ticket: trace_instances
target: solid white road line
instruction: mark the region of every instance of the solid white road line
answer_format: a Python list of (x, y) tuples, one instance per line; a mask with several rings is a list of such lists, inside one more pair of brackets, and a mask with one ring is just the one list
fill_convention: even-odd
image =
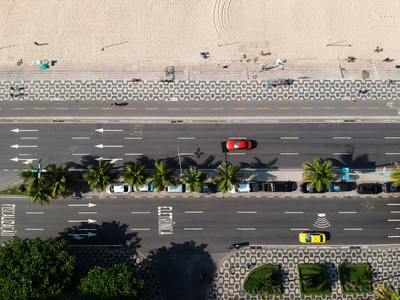
[(202, 228), (184, 228), (184, 230), (187, 230), (188, 232), (188, 230), (201, 231), (204, 229)]
[(280, 153), (280, 155), (298, 155), (298, 153)]
[(289, 230), (294, 231), (309, 231), (309, 228), (292, 228)]
[(361, 231), (364, 229), (360, 228), (345, 228), (342, 230), (347, 231)]
[(195, 139), (195, 137), (177, 137), (178, 140), (187, 140), (185, 139), (191, 140)]
[(202, 211), (185, 211), (185, 213), (190, 214), (201, 214), (204, 212)]
[(26, 214), (44, 214), (44, 212), (26, 212)]
[(132, 214), (150, 214), (150, 211), (145, 211), (147, 212), (132, 212)]
[(238, 231), (254, 231), (257, 229), (255, 228), (237, 228)]
[(237, 211), (238, 214), (255, 214), (258, 212), (254, 211)]
[(284, 212), (287, 214), (302, 214), (305, 212)]
[(25, 230), (30, 231), (42, 231), (45, 229), (41, 228), (25, 228)]
[(97, 212), (78, 212), (78, 214), (97, 214)]
[(131, 231), (150, 231), (150, 228), (132, 228)]
[(340, 214), (355, 214), (358, 212), (346, 211), (348, 212), (344, 211), (342, 212), (337, 212)]
[(280, 139), (285, 140), (296, 140), (300, 138), (298, 137), (280, 137)]
[(141, 156), (144, 154), (142, 153), (126, 153), (123, 155), (130, 156)]
[(125, 137), (125, 139), (130, 140), (128, 139), (136, 140), (140, 140), (143, 138), (141, 137)]
[(351, 137), (333, 137), (333, 139), (351, 139)]
[(88, 140), (91, 138), (89, 137), (72, 137), (73, 140)]

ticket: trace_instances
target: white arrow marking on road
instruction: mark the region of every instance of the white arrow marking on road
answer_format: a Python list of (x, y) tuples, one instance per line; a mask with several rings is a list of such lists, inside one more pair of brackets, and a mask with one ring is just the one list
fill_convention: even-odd
[(21, 132), (36, 132), (39, 130), (22, 130), (21, 128), (21, 130), (18, 128), (17, 128), (10, 131), (18, 133)]
[(123, 160), (123, 158), (106, 158), (101, 157), (94, 159), (99, 161), (102, 160), (107, 160), (112, 161), (109, 163), (114, 163), (118, 161), (119, 160)]
[(110, 130), (109, 128), (109, 130), (101, 128), (100, 129), (96, 129), (95, 131), (100, 132), (107, 132), (105, 131), (114, 132), (121, 132), (124, 130), (122, 129)]
[(83, 207), (94, 207), (98, 205), (91, 203), (87, 203), (89, 204), (68, 204), (68, 206), (76, 206), (80, 207), (78, 206)]
[(86, 223), (84, 222), (89, 223), (96, 223), (97, 221), (98, 220), (89, 219), (87, 220), (69, 220), (67, 221), (72, 223), (73, 222), (82, 223)]
[(94, 146), (100, 148), (104, 148), (119, 147), (123, 147), (123, 145), (110, 145), (98, 144), (100, 145), (96, 145)]
[(34, 160), (38, 160), (37, 159), (33, 159), (27, 158), (20, 159), (17, 157), (15, 158), (9, 159), (16, 162), (24, 160), (25, 161), (24, 163), (28, 164), (30, 162)]
[(35, 147), (35, 148), (39, 146), (35, 145), (22, 145), (14, 144), (16, 145), (12, 145), (9, 147), (18, 148), (16, 149), (20, 148)]

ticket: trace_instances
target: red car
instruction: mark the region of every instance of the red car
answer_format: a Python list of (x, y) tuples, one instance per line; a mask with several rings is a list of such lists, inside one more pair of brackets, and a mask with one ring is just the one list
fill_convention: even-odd
[(226, 148), (229, 150), (247, 150), (251, 149), (251, 142), (248, 140), (228, 140), (226, 144)]

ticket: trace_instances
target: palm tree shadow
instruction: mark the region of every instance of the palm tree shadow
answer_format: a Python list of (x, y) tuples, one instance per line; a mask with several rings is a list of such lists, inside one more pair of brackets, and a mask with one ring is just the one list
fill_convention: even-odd
[(79, 163), (73, 162), (68, 162), (69, 165), (74, 169), (82, 169), (86, 170), (87, 169), (89, 165), (98, 166), (99, 162), (98, 158), (100, 157), (98, 156), (85, 155), (80, 158)]
[(266, 163), (263, 163), (258, 157), (254, 157), (255, 162), (248, 163), (244, 162), (241, 162), (240, 164), (240, 168), (246, 168), (265, 169), (273, 169), (275, 170), (279, 168), (273, 166), (278, 160), (278, 158), (276, 158)]
[(221, 161), (215, 161), (215, 156), (211, 155), (209, 155), (203, 162), (199, 163), (190, 157), (184, 157), (182, 160), (182, 167), (186, 169), (187, 169), (191, 166), (197, 166), (201, 169), (214, 169), (223, 162)]
[[(151, 251), (148, 257), (148, 261), (158, 273), (160, 277), (161, 283), (166, 293), (166, 299), (204, 299), (206, 295), (208, 285), (216, 269), (216, 267), (209, 253), (205, 251), (207, 244), (196, 245), (193, 240), (179, 244), (171, 242), (170, 248), (164, 247)], [(205, 278), (201, 279), (200, 276), (203, 272)]]
[(364, 173), (365, 172), (374, 172), (370, 170), (375, 170), (377, 166), (375, 162), (370, 161), (368, 155), (364, 154), (355, 158), (353, 154), (349, 154), (351, 155), (342, 155), (338, 158), (340, 159), (332, 158), (328, 158), (326, 159), (331, 161), (334, 168), (335, 167), (340, 168), (347, 167), (351, 169), (365, 169)]

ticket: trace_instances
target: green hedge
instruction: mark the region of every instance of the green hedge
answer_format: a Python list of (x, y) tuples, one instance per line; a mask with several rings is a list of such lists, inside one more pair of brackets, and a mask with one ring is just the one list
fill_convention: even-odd
[(282, 278), (280, 269), (280, 265), (264, 265), (250, 271), (245, 279), (243, 284), (243, 288), (245, 292), (251, 295), (258, 295), (262, 294), (277, 295), (281, 295), (283, 291), (282, 288)]
[(370, 268), (369, 264), (360, 264), (358, 265), (339, 265), (338, 267), (340, 279), (341, 292), (344, 294), (358, 294), (367, 293), (372, 290), (371, 281), (371, 277)]
[(302, 265), (298, 265), (297, 267), (299, 282), (299, 286), (301, 295), (325, 295), (330, 293), (329, 279), (328, 277), (327, 268), (325, 265), (311, 264), (304, 264)]

